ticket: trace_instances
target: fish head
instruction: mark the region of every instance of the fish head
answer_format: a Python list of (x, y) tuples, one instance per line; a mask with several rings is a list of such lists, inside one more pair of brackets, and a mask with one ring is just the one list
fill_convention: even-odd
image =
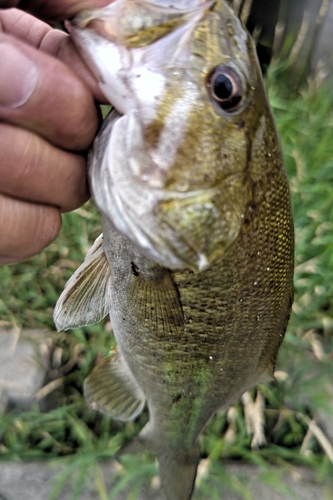
[(267, 166), (267, 153), (274, 150), (279, 155), (279, 145), (252, 40), (231, 8), (225, 1), (199, 0), (116, 0), (106, 8), (84, 12), (71, 21), (71, 33), (78, 47), (98, 79), (101, 89), (115, 109), (97, 139), (90, 163), (90, 182), (95, 203), (105, 217), (148, 257), (171, 269), (189, 268), (196, 272), (208, 267), (232, 245), (244, 224), (244, 215), (251, 200), (251, 184), (254, 177), (259, 177)]

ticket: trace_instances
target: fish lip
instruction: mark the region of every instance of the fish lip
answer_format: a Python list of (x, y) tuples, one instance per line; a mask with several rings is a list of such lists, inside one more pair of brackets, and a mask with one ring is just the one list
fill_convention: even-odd
[[(154, 189), (161, 196), (153, 202), (151, 208), (143, 211), (135, 210), (127, 204), (123, 198), (120, 208), (118, 204), (119, 215), (110, 212), (105, 205), (101, 203), (101, 197), (96, 197), (95, 202), (97, 207), (106, 219), (137, 248), (147, 257), (157, 262), (164, 267), (174, 270), (189, 269), (196, 273), (200, 272), (211, 266), (213, 259), (203, 251), (197, 248), (193, 242), (170, 224), (168, 220), (162, 218), (156, 212), (158, 206), (161, 201), (182, 200), (200, 195), (203, 191), (201, 190), (184, 193), (175, 191), (166, 193), (164, 190)], [(162, 221), (165, 230), (168, 226), (167, 231), (171, 234), (166, 237), (159, 230), (159, 225)], [(209, 190), (215, 193), (216, 189)]]
[[(90, 184), (96, 206), (106, 219), (140, 251), (147, 257), (157, 262), (164, 267), (175, 270), (188, 268), (197, 273), (209, 267), (217, 257), (237, 236), (233, 222), (230, 238), (222, 227), (222, 237), (215, 221), (221, 217), (215, 206), (215, 200), (224, 196), (219, 187), (207, 187), (203, 189), (181, 190), (169, 190), (154, 186), (132, 174), (128, 159), (123, 153), (122, 143), (113, 127), (123, 130), (122, 117), (113, 110), (103, 125), (100, 133), (95, 142), (94, 150), (89, 160), (89, 174)], [(201, 212), (199, 225), (203, 223), (213, 214), (212, 224), (215, 228), (211, 236), (209, 231), (203, 231), (203, 238), (196, 240), (195, 221), (198, 208)], [(177, 212), (184, 207), (194, 223), (193, 229), (186, 230), (186, 213), (179, 218)], [(193, 217), (186, 207), (190, 207), (196, 205)], [(172, 209), (169, 213), (168, 203)], [(226, 221), (226, 228), (230, 224)]]
[(210, 257), (193, 243), (193, 238), (184, 235), (162, 215), (157, 212), (160, 203), (176, 200), (180, 204), (182, 200), (189, 205), (191, 198), (195, 202), (204, 197), (205, 200), (216, 197), (219, 190), (216, 188), (187, 191), (168, 190), (158, 187), (154, 187), (132, 175), (128, 159), (122, 154), (122, 143), (115, 151), (113, 141), (117, 141), (117, 137), (115, 127), (122, 127), (121, 118), (114, 110), (105, 121), (99, 135), (95, 141), (94, 150), (89, 159), (89, 176), (90, 184), (96, 206), (108, 221), (136, 247), (146, 256), (156, 261), (165, 267), (172, 269), (190, 268), (197, 273), (212, 263)]
[[(143, 210), (138, 210), (129, 203), (125, 197), (114, 195), (110, 196), (111, 203), (99, 196), (95, 200), (96, 206), (107, 220), (141, 252), (144, 256), (153, 260), (164, 267), (175, 271), (179, 270), (188, 269), (195, 273), (199, 273), (211, 267), (222, 251), (226, 251), (237, 237), (239, 233), (241, 222), (241, 217), (239, 226), (228, 233), (228, 238), (221, 243), (214, 232), (212, 242), (207, 245), (206, 239), (201, 244), (195, 240), (195, 233), (183, 231), (181, 223), (178, 227), (173, 218), (158, 212), (161, 202), (194, 200), (199, 201), (202, 194), (213, 197), (217, 195), (221, 196), (220, 189), (212, 188), (208, 190), (198, 190), (186, 192), (172, 191), (167, 192), (161, 189), (155, 188), (150, 190), (157, 194), (150, 207)], [(146, 190), (141, 191), (143, 198)], [(120, 194), (114, 185), (114, 190)]]

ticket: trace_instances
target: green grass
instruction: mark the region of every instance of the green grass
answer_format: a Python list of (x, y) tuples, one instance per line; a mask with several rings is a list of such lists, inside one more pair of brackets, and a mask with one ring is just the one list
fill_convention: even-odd
[[(260, 465), (266, 470), (264, 479), (277, 487), (280, 483), (278, 476), (270, 473), (266, 466), (275, 464), (289, 468), (294, 464), (310, 465), (321, 480), (333, 476), (333, 465), (324, 441), (316, 435), (312, 436), (306, 449), (302, 448), (310, 424), (323, 414), (332, 414), (333, 310), (333, 114), (333, 94), (326, 88), (316, 91), (309, 89), (288, 97), (288, 82), (280, 83), (273, 71), (268, 80), (270, 98), (280, 130), (292, 194), (296, 233), (295, 302), (291, 319), (278, 361), (279, 383), (261, 386), (250, 393), (255, 397), (259, 392), (265, 400), (265, 434), (267, 445), (253, 450), (246, 426), (243, 404), (238, 402), (230, 412), (223, 412), (212, 420), (201, 438), (202, 455), (209, 465), (209, 474), (201, 482), (196, 498), (221, 498), (221, 483), (235, 490), (245, 498), (250, 498), (245, 482), (241, 478), (226, 475), (222, 467), (226, 460), (241, 460)], [(148, 419), (146, 411), (137, 421), (122, 425), (87, 410), (82, 395), (82, 382), (96, 362), (107, 354), (113, 340), (106, 321), (91, 327), (58, 334), (54, 332), (52, 313), (55, 303), (67, 280), (82, 261), (85, 253), (101, 231), (100, 219), (91, 202), (75, 213), (64, 215), (61, 235), (46, 251), (32, 260), (0, 269), (0, 317), (4, 322), (30, 328), (49, 327), (53, 353), (60, 353), (61, 363), (51, 367), (47, 383), (62, 377), (62, 383), (52, 393), (52, 409), (44, 414), (37, 405), (29, 412), (14, 411), (0, 416), (0, 458), (4, 460), (51, 458), (64, 464), (64, 469), (56, 478), (53, 498), (57, 497), (67, 480), (74, 477), (73, 498), (78, 498), (84, 481), (93, 478), (98, 499), (109, 499), (97, 461), (112, 457), (116, 449), (135, 435)], [(142, 456), (125, 456), (115, 482), (113, 494), (131, 485), (133, 499), (143, 481), (156, 475), (156, 463), (149, 453)]]

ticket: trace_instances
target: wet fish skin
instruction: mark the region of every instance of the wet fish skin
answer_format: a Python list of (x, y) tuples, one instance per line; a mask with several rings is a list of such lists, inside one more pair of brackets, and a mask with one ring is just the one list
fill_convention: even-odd
[[(226, 408), (252, 386), (273, 378), (277, 354), (287, 326), (293, 295), (293, 228), (289, 192), (279, 140), (265, 92), (252, 42), (224, 2), (216, 2), (198, 23), (196, 34), (196, 56), (200, 50), (205, 69), (199, 71), (205, 104), (198, 116), (194, 113), (180, 150), (182, 161), (168, 166), (161, 191), (174, 193), (175, 183), (190, 183), (190, 190), (203, 183), (206, 190), (217, 189), (212, 199), (222, 208), (226, 197), (236, 215), (234, 233), (228, 243), (207, 235), (214, 225), (224, 220), (221, 213), (213, 220), (200, 218), (200, 211), (192, 212), (192, 218), (177, 219), (179, 212), (192, 205), (164, 197), (150, 219), (156, 228), (164, 218), (171, 218), (177, 230), (186, 231), (190, 219), (189, 231), (203, 242), (201, 248), (213, 247), (205, 253), (211, 257), (206, 268), (198, 272), (195, 257), (186, 254), (179, 268), (161, 263), (160, 247), (171, 247), (164, 231), (159, 233), (157, 260), (130, 234), (115, 228), (115, 221), (102, 209), (104, 238), (99, 237), (83, 264), (67, 284), (55, 310), (55, 322), (60, 330), (95, 322), (109, 311), (119, 350), (96, 367), (85, 383), (85, 392), (88, 402), (101, 411), (124, 421), (136, 418), (147, 401), (150, 420), (137, 438), (137, 443), (155, 452), (159, 460), (162, 485), (168, 500), (189, 500), (192, 494), (199, 454), (198, 437), (210, 419), (220, 408)], [(221, 113), (209, 96), (206, 83), (208, 73), (227, 58), (232, 66), (246, 75), (247, 97), (238, 113)], [(102, 187), (107, 192), (109, 184), (97, 185), (109, 138), (119, 117), (115, 112), (109, 117), (96, 141), (90, 167), (94, 198), (98, 205)], [(213, 50), (207, 63), (207, 45), (216, 39), (221, 54)], [(234, 45), (235, 31), (242, 37), (242, 43)], [(207, 25), (216, 27), (207, 32)], [(168, 263), (172, 250), (165, 257)]]

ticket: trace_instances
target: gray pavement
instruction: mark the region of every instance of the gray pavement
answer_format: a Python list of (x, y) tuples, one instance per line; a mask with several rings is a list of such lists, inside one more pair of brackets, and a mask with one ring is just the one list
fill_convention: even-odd
[[(279, 484), (289, 488), (289, 492), (284, 494), (262, 483), (259, 469), (253, 466), (228, 464), (225, 469), (229, 475), (238, 475), (248, 481), (248, 489), (252, 496), (253, 500), (328, 500), (333, 499), (333, 484), (318, 484), (309, 470), (294, 467), (292, 473), (282, 473)], [(48, 500), (54, 486), (54, 479), (56, 474), (60, 469), (44, 462), (20, 463), (9, 462), (0, 464), (0, 500)], [(112, 496), (112, 481), (115, 471), (113, 463), (100, 465), (111, 500), (128, 500), (128, 492), (116, 497)], [(158, 489), (150, 488), (142, 491), (137, 500), (165, 500)], [(78, 498), (82, 500), (99, 500), (100, 498), (94, 488), (92, 480), (88, 487), (81, 492)], [(225, 491), (221, 488), (221, 500), (241, 500), (245, 498), (236, 493)], [(71, 500), (72, 489), (67, 485), (57, 498), (61, 500)], [(194, 500), (198, 495), (194, 495)]]
[(5, 328), (3, 324), (0, 330), (0, 411), (5, 411), (8, 405), (25, 410), (29, 409), (33, 401), (33, 397), (36, 391), (42, 387), (46, 375), (47, 357), (47, 333), (40, 330), (21, 330), (17, 327)]

